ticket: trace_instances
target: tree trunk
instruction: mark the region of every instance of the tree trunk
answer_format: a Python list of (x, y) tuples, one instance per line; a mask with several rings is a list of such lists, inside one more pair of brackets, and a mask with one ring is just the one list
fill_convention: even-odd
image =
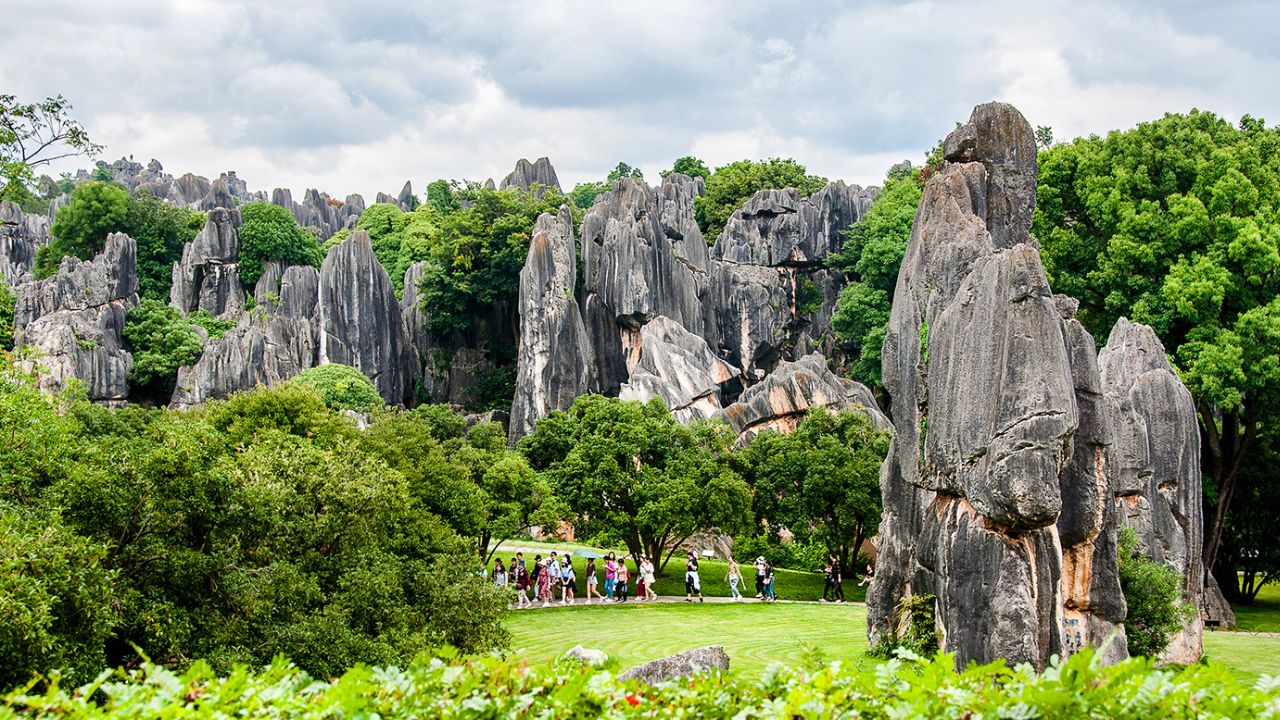
[(483, 565), (487, 565), (492, 554), (489, 550), (489, 545), (492, 538), (490, 530), (483, 531), (479, 541), (479, 556)]
[[(1207, 514), (1202, 557), (1206, 572), (1213, 571), (1221, 541), (1225, 518), (1234, 493), (1240, 468), (1256, 441), (1260, 408), (1248, 401), (1229, 413), (1223, 413), (1221, 430), (1213, 413), (1213, 407), (1206, 401), (1198, 399), (1196, 403), (1199, 417), (1202, 442), (1202, 471), (1213, 478), (1219, 499), (1211, 512)], [(1245, 415), (1241, 419), (1241, 409)]]

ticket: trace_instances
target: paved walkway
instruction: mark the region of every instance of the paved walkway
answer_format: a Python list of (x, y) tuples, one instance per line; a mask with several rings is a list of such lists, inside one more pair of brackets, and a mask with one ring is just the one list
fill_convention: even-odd
[[(589, 603), (579, 597), (574, 601), (572, 606), (578, 607), (587, 606), (607, 606), (638, 605), (658, 603), (663, 604), (677, 604), (682, 603), (687, 599), (683, 596), (660, 596), (653, 600), (637, 600), (633, 595), (626, 603), (602, 601), (593, 597)], [(705, 604), (759, 604), (764, 604), (763, 600), (750, 596), (745, 596), (739, 601), (734, 601), (731, 597), (709, 596), (704, 598)], [(864, 602), (824, 603), (817, 601), (800, 601), (779, 599), (776, 603), (789, 604), (827, 604), (835, 606), (845, 605), (866, 607)], [(547, 609), (567, 607), (556, 601), (549, 605)], [(542, 609), (541, 603), (535, 603), (532, 607), (523, 609)], [(691, 604), (699, 604), (699, 599), (694, 597)]]

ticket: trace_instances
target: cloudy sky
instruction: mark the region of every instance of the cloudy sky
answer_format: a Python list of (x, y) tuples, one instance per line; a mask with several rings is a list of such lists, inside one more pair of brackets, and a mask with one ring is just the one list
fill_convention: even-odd
[(694, 154), (714, 166), (742, 158), (793, 157), (818, 174), (864, 184), (877, 184), (892, 162), (919, 159), (978, 103), (997, 98), (1015, 104), (1034, 125), (1051, 125), (1058, 140), (1097, 133), (1197, 107), (1235, 119), (1246, 113), (1280, 122), (1280, 2), (1111, 2), (941, 1), (933, 2), (644, 2), (542, 2), (330, 0), (5, 0), (5, 22), (0, 28), (0, 90), (27, 102), (62, 93), (108, 158), (160, 159), (167, 171), (212, 176), (233, 169), (255, 189), (316, 187), (332, 194), (396, 192), (407, 178), (419, 192), (434, 178), (501, 179), (520, 157), (550, 156), (564, 185), (599, 179), (620, 160), (639, 166), (651, 179), (682, 155)]

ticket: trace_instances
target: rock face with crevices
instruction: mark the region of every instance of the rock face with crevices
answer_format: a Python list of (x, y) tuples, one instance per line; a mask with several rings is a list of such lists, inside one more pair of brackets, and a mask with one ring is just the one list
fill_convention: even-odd
[(107, 237), (104, 250), (88, 263), (70, 255), (64, 257), (56, 275), (44, 280), (25, 283), (19, 286), (15, 311), (16, 347), (32, 346), (37, 352), (28, 363), (39, 373), (39, 386), (47, 392), (59, 392), (72, 379), (83, 382), (88, 400), (111, 405), (124, 404), (129, 394), (128, 376), (133, 366), (133, 358), (126, 348), (122, 336), (127, 311), (137, 306), (136, 242), (124, 233), (114, 233)]
[(694, 419), (714, 417), (723, 407), (723, 389), (736, 383), (735, 390), (741, 387), (741, 371), (720, 359), (712, 352), (704, 339), (690, 332), (668, 318), (659, 316), (639, 329), (640, 341), (633, 354), (628, 356), (629, 378), (620, 388), (619, 399), (646, 402), (655, 397), (661, 398), (678, 422), (687, 423)]
[(1115, 497), (1122, 489), (1107, 460), (1118, 433), (1104, 399), (1107, 369), (1099, 371), (1094, 340), (1074, 318), (1075, 301), (1052, 295), (1030, 227), (1035, 201), (1036, 149), (1031, 127), (1017, 110), (1004, 103), (977, 106), (968, 123), (945, 140), (946, 166), (925, 185), (900, 273), (882, 354), (884, 383), (893, 401), (894, 437), (880, 477), (884, 511), (879, 535), (877, 576), (868, 596), (868, 638), (873, 645), (891, 630), (898, 601), (908, 595), (933, 595), (942, 649), (955, 654), (957, 666), (999, 659), (1043, 668), (1052, 657), (1095, 646), (1109, 662), (1126, 656), (1122, 636), (1103, 647), (1126, 613), (1117, 578)]
[(320, 365), (332, 362), (356, 367), (372, 380), (379, 393), (389, 405), (412, 403), (415, 380), (420, 377), (420, 364), (406, 337), (402, 315), (389, 275), (374, 255), (369, 234), (359, 229), (329, 251), (320, 270), (319, 287), (319, 312), (322, 329), (320, 339)]
[(17, 204), (7, 200), (0, 202), (0, 281), (12, 287), (30, 279), (39, 249), (49, 242), (50, 220), (48, 216), (23, 213)]
[(699, 673), (711, 671), (729, 672), (730, 658), (719, 644), (687, 651), (648, 662), (631, 668), (617, 677), (620, 681), (637, 680), (650, 685), (655, 685)]
[[(1152, 328), (1121, 318), (1115, 325), (1098, 361), (1101, 379), (1117, 438), (1108, 456), (1108, 464), (1114, 474), (1119, 502), (1119, 523), (1135, 531), (1141, 552), (1177, 571), (1182, 578), (1183, 601), (1200, 608), (1205, 581), (1202, 557), (1203, 527), (1199, 428), (1194, 400), (1168, 361), (1165, 349)], [(1172, 640), (1163, 658), (1180, 663), (1196, 662), (1203, 651), (1202, 620), (1197, 615)]]
[(540, 198), (547, 188), (555, 188), (558, 192), (562, 189), (555, 171), (547, 157), (543, 157), (532, 163), (523, 158), (518, 161), (514, 170), (500, 182), (499, 189), (517, 188), (528, 191), (536, 185), (543, 187), (537, 194)]
[(532, 432), (537, 420), (557, 410), (567, 410), (577, 397), (587, 393), (593, 369), (589, 339), (573, 292), (578, 278), (572, 212), (564, 205), (556, 216), (544, 212), (537, 220), (526, 261), (520, 274), (518, 307), (521, 320), (516, 387), (512, 408), (509, 434), (512, 442)]
[(170, 304), (185, 315), (205, 310), (216, 316), (238, 316), (245, 306), (246, 294), (240, 279), (238, 230), (242, 222), (239, 209), (214, 208), (208, 211), (204, 227), (194, 240), (184, 246), (182, 258), (173, 264)]

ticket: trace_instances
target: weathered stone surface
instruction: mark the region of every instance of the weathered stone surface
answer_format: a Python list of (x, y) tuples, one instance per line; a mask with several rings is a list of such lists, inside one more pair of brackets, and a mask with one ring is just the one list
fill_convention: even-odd
[(468, 347), (463, 347), (456, 350), (450, 358), (445, 397), (451, 405), (460, 405), (469, 404), (472, 399), (471, 390), (479, 380), (481, 375), (494, 369), (494, 364), (482, 349)]
[(629, 381), (620, 387), (619, 399), (646, 402), (655, 397), (660, 397), (678, 421), (686, 423), (694, 419), (714, 417), (723, 407), (721, 389), (732, 383), (741, 384), (741, 371), (718, 358), (711, 350), (704, 339), (689, 332), (669, 318), (659, 316), (639, 329), (640, 342), (628, 359), (630, 370)]
[(136, 242), (123, 233), (113, 233), (107, 239), (104, 250), (89, 263), (69, 255), (64, 258), (56, 276), (41, 281), (25, 283), (19, 287), (15, 321), (17, 347), (32, 346), (36, 351), (29, 365), (39, 373), (41, 389), (51, 392), (61, 391), (70, 379), (83, 381), (88, 400), (113, 404), (123, 403), (129, 395), (128, 375), (134, 360), (125, 348), (122, 336), (126, 312), (137, 305)]
[[(304, 370), (317, 364), (319, 326), (316, 320), (306, 317), (292, 317), (255, 310), (242, 314), (238, 325), (217, 338), (207, 340), (200, 358), (195, 365), (180, 368), (170, 406), (174, 409), (186, 409), (212, 399), (224, 399), (234, 392), (248, 390), (259, 385), (273, 386), (293, 378)], [(316, 274), (314, 268), (298, 268)]]
[(12, 287), (28, 279), (33, 269), (38, 251), (49, 241), (49, 218), (41, 215), (24, 214), (18, 205), (9, 201), (2, 201), (0, 205), (0, 280)]
[(414, 382), (420, 375), (419, 361), (405, 336), (403, 317), (388, 274), (374, 256), (369, 235), (363, 231), (357, 231), (329, 251), (320, 270), (319, 302), (322, 331), (320, 338), (320, 364), (332, 362), (355, 367), (367, 375), (388, 404), (397, 405), (412, 402)]
[(729, 671), (730, 659), (720, 644), (687, 651), (636, 666), (619, 675), (619, 681), (638, 680), (650, 685), (654, 685), (699, 673), (717, 670), (725, 674)]
[(737, 402), (729, 406), (721, 414), (744, 445), (756, 435), (767, 430), (789, 432), (799, 425), (810, 408), (825, 407), (831, 410), (851, 409), (863, 412), (877, 429), (891, 429), (892, 425), (879, 409), (870, 390), (861, 384), (835, 375), (827, 366), (826, 358), (815, 352), (794, 362), (783, 362), (761, 382), (745, 390)]
[(702, 298), (705, 320), (703, 334), (714, 351), (727, 362), (743, 369), (749, 382), (757, 382), (770, 371), (785, 353), (795, 325), (792, 309), (794, 277), (788, 270), (761, 266), (723, 262), (712, 260), (707, 289)]
[(589, 649), (580, 644), (565, 652), (564, 659), (575, 659), (587, 665), (601, 665), (608, 659), (608, 655), (602, 651), (597, 649)]
[(556, 217), (544, 212), (537, 220), (526, 261), (520, 274), (518, 307), (521, 320), (516, 389), (511, 411), (510, 438), (512, 443), (533, 431), (536, 421), (557, 410), (567, 410), (576, 398), (589, 390), (593, 369), (589, 340), (579, 308), (573, 297), (577, 276), (577, 267), (572, 212), (564, 205)]
[(1221, 628), (1228, 628), (1236, 626), (1236, 618), (1230, 604), (1226, 601), (1216, 580), (1211, 573), (1206, 573), (1206, 586), (1202, 597), (1201, 608), (1205, 625), (1215, 625)]
[(198, 209), (206, 211), (216, 208), (224, 208), (229, 209), (237, 207), (236, 201), (223, 179), (219, 178), (212, 183), (208, 194), (199, 201)]
[(211, 184), (206, 178), (188, 173), (172, 182), (169, 188), (169, 192), (164, 199), (173, 204), (180, 207), (186, 207), (197, 206), (211, 191)]
[(903, 262), (882, 353), (884, 383), (893, 400), (894, 438), (880, 477), (885, 509), (879, 532), (877, 576), (868, 596), (868, 640), (875, 643), (894, 620), (893, 608), (904, 595), (934, 594), (943, 650), (955, 653), (957, 666), (999, 658), (1044, 667), (1050, 656), (1094, 646), (1108, 662), (1125, 657), (1123, 638), (1102, 647), (1126, 612), (1116, 577), (1116, 482), (1106, 468), (1117, 425), (1109, 419), (1093, 339), (1074, 318), (1075, 302), (1051, 294), (1030, 228), (1035, 202), (1036, 155), (1030, 124), (1011, 106), (995, 103), (978, 106), (969, 122), (945, 142), (948, 164), (926, 184)]
[(655, 191), (659, 208), (659, 220), (662, 231), (670, 241), (675, 258), (697, 272), (707, 273), (710, 263), (710, 251), (697, 223), (695, 201), (705, 194), (705, 185), (702, 177), (691, 177), (675, 172), (666, 177)]
[(246, 299), (245, 290), (239, 278), (239, 240), (237, 231), (242, 222), (239, 209), (214, 208), (208, 211), (204, 227), (194, 240), (184, 246), (182, 259), (173, 265), (170, 304), (186, 315), (205, 310), (216, 316), (237, 316), (243, 310)]
[[(1120, 523), (1136, 532), (1142, 552), (1176, 570), (1183, 579), (1184, 601), (1199, 608), (1206, 580), (1202, 560), (1203, 527), (1199, 429), (1194, 400), (1170, 364), (1162, 344), (1152, 328), (1121, 318), (1113, 328), (1107, 344), (1098, 357), (1101, 378), (1118, 437), (1107, 462), (1116, 474)], [(1163, 658), (1180, 663), (1195, 662), (1203, 652), (1202, 619), (1196, 616), (1173, 639)]]
[(773, 266), (813, 266), (840, 249), (843, 242), (843, 232), (863, 216), (874, 200), (876, 192), (839, 181), (830, 184), (808, 198), (800, 198), (795, 188), (759, 191), (728, 219), (725, 229), (717, 239), (712, 254), (715, 259), (734, 263)]
[(513, 187), (528, 191), (535, 185), (542, 186), (543, 190), (538, 191), (538, 197), (545, 193), (545, 188), (553, 188), (561, 190), (557, 175), (548, 158), (543, 157), (532, 163), (523, 158), (518, 161), (513, 171), (501, 181), (498, 190), (504, 190)]
[[(673, 242), (663, 229), (658, 198), (645, 184), (630, 178), (622, 178), (585, 214), (582, 224), (583, 278), (582, 314), (596, 354), (596, 379), (591, 391), (613, 395), (627, 378), (622, 354), (634, 348), (640, 337), (633, 332), (659, 315), (668, 317), (695, 334), (703, 334), (703, 310), (699, 299), (706, 289), (706, 276), (676, 257)], [(671, 194), (680, 193), (679, 187), (672, 185)]]
[(436, 360), (432, 352), (435, 345), (426, 327), (427, 315), (422, 309), (417, 293), (419, 283), (429, 263), (423, 261), (412, 264), (406, 271), (403, 283), (403, 292), (400, 306), (405, 329), (405, 337), (416, 354), (419, 364), (422, 369), (421, 380), (426, 394), (434, 403), (446, 402), (447, 376), (441, 373), (437, 378)]

